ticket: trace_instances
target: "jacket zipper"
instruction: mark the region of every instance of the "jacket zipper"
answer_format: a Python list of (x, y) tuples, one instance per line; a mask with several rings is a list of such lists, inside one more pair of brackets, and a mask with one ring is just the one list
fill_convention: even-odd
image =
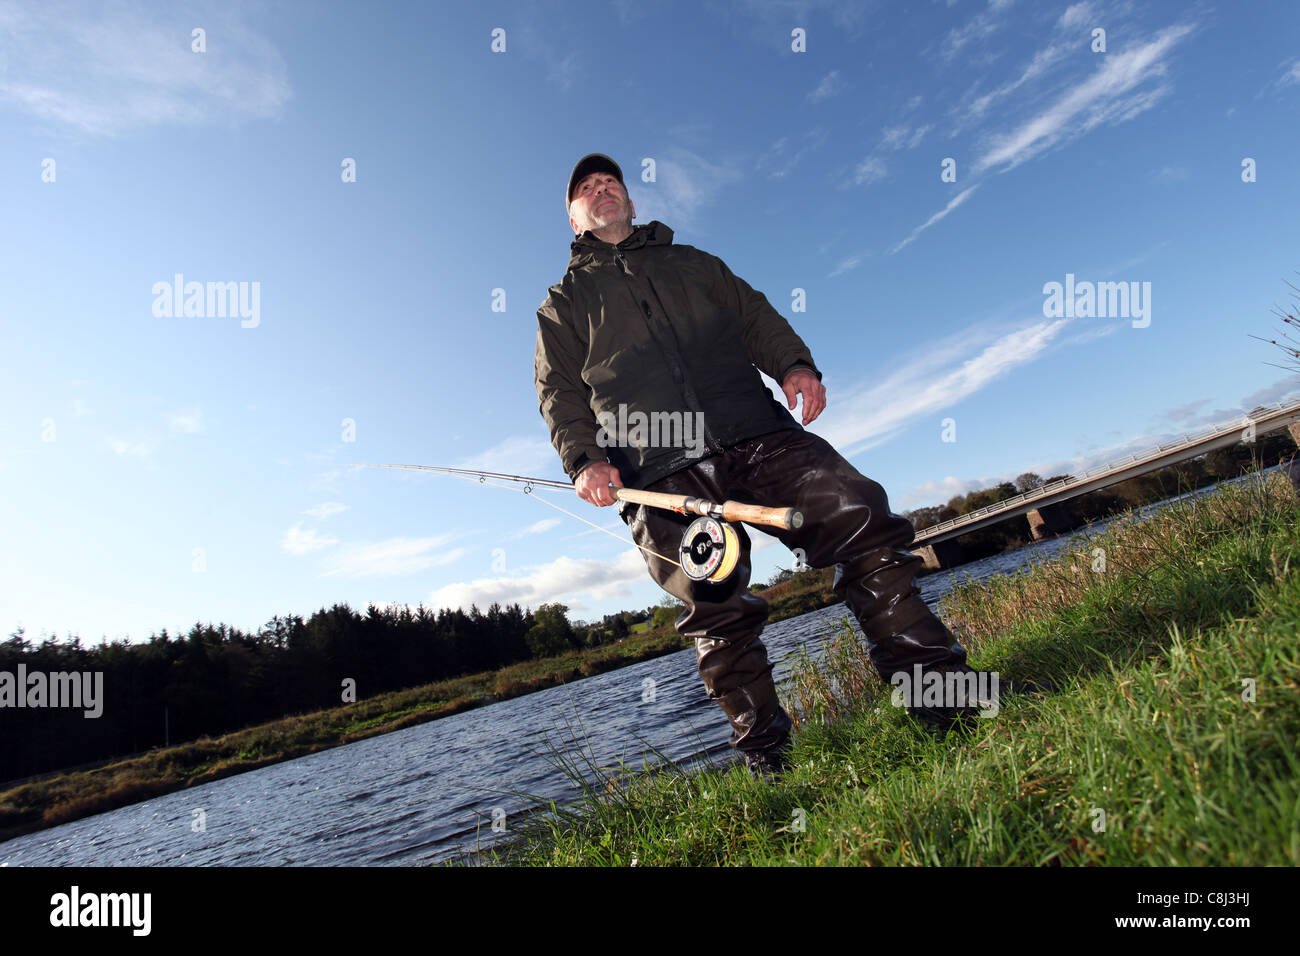
[[(685, 380), (685, 376), (678, 361), (681, 355), (680, 343), (672, 326), (671, 320), (653, 283), (647, 274), (645, 280), (655, 298), (676, 347), (669, 357), (676, 378), (683, 391), (683, 397), (686, 404), (699, 414), (706, 447), (715, 454), (720, 454), (725, 450), (709, 430), (700, 402), (691, 385)], [(651, 312), (649, 304), (642, 299), (642, 305), (646, 313), (648, 325), (651, 321)]]
[[(726, 450), (708, 428), (698, 397), (686, 379), (680, 363), (680, 345), (670, 319), (657, 290), (647, 275), (645, 280), (660, 309), (662, 315), (677, 348), (670, 350), (666, 347), (660, 335), (656, 333), (650, 304), (641, 298), (640, 303), (645, 313), (648, 330), (669, 362), (675, 379), (682, 392), (683, 404), (699, 415), (706, 448), (713, 454), (721, 454)], [(624, 276), (630, 280), (634, 278), (618, 245), (614, 245), (613, 254), (615, 262)]]

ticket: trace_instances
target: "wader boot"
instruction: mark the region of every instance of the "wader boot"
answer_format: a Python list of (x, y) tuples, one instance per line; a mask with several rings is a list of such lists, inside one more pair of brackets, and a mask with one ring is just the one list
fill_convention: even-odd
[(732, 727), (730, 745), (741, 753), (746, 764), (756, 776), (764, 772), (778, 772), (786, 767), (785, 755), (793, 722), (779, 703), (765, 648), (756, 634), (750, 640), (729, 642), (709, 639), (696, 639), (698, 668), (710, 698), (717, 701)]

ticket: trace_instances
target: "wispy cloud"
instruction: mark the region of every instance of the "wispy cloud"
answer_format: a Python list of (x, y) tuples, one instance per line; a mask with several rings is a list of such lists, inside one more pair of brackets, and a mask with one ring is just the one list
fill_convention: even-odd
[(870, 253), (866, 252), (852, 254), (840, 262), (832, 272), (828, 274), (828, 278), (832, 278), (856, 268), (866, 259), (870, 257)]
[(1300, 84), (1300, 58), (1288, 64), (1284, 64), (1283, 72), (1278, 81), (1279, 85), (1283, 86), (1287, 86)]
[(905, 363), (883, 378), (873, 378), (868, 386), (848, 386), (848, 393), (829, 406), (815, 430), (847, 456), (861, 452), (891, 439), (909, 420), (949, 409), (1015, 369), (1038, 359), (1066, 328), (1070, 319), (1050, 322), (1039, 322), (1014, 330), (988, 342), (973, 333), (964, 340), (938, 346), (918, 359)]
[[(571, 34), (563, 29), (554, 29), (557, 21), (536, 22), (530, 19), (524, 19), (506, 31), (507, 55), (518, 55), (540, 67), (547, 83), (565, 91), (569, 90), (583, 78), (583, 69), (576, 50), (566, 49), (572, 40)], [(620, 18), (627, 22), (624, 12), (620, 10)]]
[(917, 227), (903, 240), (889, 251), (891, 255), (896, 253), (914, 241), (923, 232), (931, 226), (940, 221), (969, 198), (979, 186), (975, 185), (964, 190), (951, 200), (944, 208), (933, 215), (924, 223)]
[[(175, 410), (162, 417), (167, 427), (165, 431), (156, 424), (135, 429), (135, 437), (128, 439), (112, 433), (105, 435), (105, 440), (111, 450), (118, 456), (151, 459), (155, 450), (180, 436), (203, 432), (200, 409), (196, 406)], [(74, 410), (77, 415), (89, 414), (79, 399), (74, 401)]]
[(1211, 400), (1207, 398), (1201, 398), (1164, 411), (1163, 417), (1176, 424), (1182, 424), (1195, 419), (1199, 409)]
[(656, 160), (656, 183), (642, 185), (634, 199), (640, 221), (661, 220), (677, 231), (694, 228), (703, 211), (714, 202), (722, 190), (740, 181), (743, 177), (739, 171), (709, 161), (689, 150), (679, 147), (668, 147)]
[[(308, 484), (308, 490), (314, 493), (325, 495), (335, 495), (340, 493), (340, 482), (344, 475), (343, 471), (338, 468), (314, 474)], [(364, 469), (347, 469), (354, 474)]]
[(285, 552), (296, 556), (300, 556), (331, 547), (339, 542), (337, 538), (322, 535), (314, 530), (305, 530), (299, 525), (295, 525), (286, 531), (281, 543), (281, 549)]
[(1113, 335), (1128, 324), (1128, 319), (1117, 322), (1107, 322), (1090, 326), (1085, 326), (1079, 331), (1063, 341), (1062, 345), (1071, 347), (1083, 345)]
[(408, 575), (457, 561), (466, 553), (464, 548), (445, 549), (451, 535), (417, 538), (397, 537), (378, 542), (348, 545), (329, 557), (324, 567), (323, 576), (362, 577)]
[(535, 436), (510, 436), (486, 450), (460, 461), (455, 467), (466, 469), (540, 477), (555, 473), (561, 468), (559, 456), (550, 442)]
[(1097, 15), (1095, 5), (1089, 0), (1082, 2), (1076, 3), (1067, 8), (1058, 20), (1058, 26), (1065, 29), (1073, 30), (1084, 26), (1095, 20)]
[[(949, 110), (948, 136), (955, 136), (978, 124), (985, 122), (994, 109), (1017, 93), (1023, 94), (1007, 114), (1017, 121), (1042, 109), (1038, 105), (1043, 99), (1059, 94), (1070, 83), (1069, 74), (1077, 71), (1080, 64), (1090, 62), (1093, 55), (1080, 56), (1089, 26), (1115, 25), (1113, 18), (1125, 11), (1122, 6), (1100, 13), (1096, 3), (1086, 0), (1068, 7), (1057, 20), (1054, 27), (1042, 36), (1018, 74), (1001, 82), (990, 91), (981, 92), (986, 84), (978, 78)], [(1116, 34), (1122, 36), (1130, 32), (1126, 29)]]
[(1172, 240), (1165, 239), (1134, 256), (1129, 257), (1118, 263), (1112, 263), (1101, 269), (1099, 275), (1104, 278), (1115, 276), (1149, 260), (1159, 251), (1169, 246)]
[(548, 81), (556, 85), (563, 90), (568, 90), (577, 80), (581, 74), (576, 53), (571, 53), (563, 57), (547, 59), (546, 63)]
[(331, 501), (315, 506), (304, 511), (303, 514), (322, 520), (327, 519), (348, 510), (348, 506), (338, 502)]
[(974, 162), (973, 175), (1000, 166), (1006, 172), (1052, 147), (1083, 135), (1102, 124), (1125, 122), (1155, 105), (1172, 88), (1163, 82), (1150, 89), (1138, 90), (1145, 84), (1163, 77), (1168, 73), (1168, 57), (1177, 44), (1194, 30), (1191, 25), (1179, 25), (1164, 29), (1152, 40), (1125, 51), (1108, 53), (1096, 70), (1080, 84), (1067, 91), (1048, 107), (1011, 130), (994, 138), (992, 144)]
[(808, 94), (809, 102), (818, 103), (842, 92), (848, 87), (840, 77), (838, 69), (829, 73), (823, 78), (815, 89)]
[(1245, 414), (1262, 405), (1269, 405), (1285, 400), (1293, 400), (1300, 392), (1300, 375), (1287, 375), (1271, 384), (1260, 388), (1243, 396), (1236, 407), (1222, 407), (1203, 412), (1181, 424), (1181, 429), (1198, 428), (1205, 425), (1232, 421), (1238, 416)]
[(202, 432), (203, 428), (201, 420), (201, 409), (197, 407), (189, 407), (170, 413), (167, 417), (168, 424), (173, 434), (192, 434)]
[(860, 162), (853, 171), (853, 184), (858, 185), (866, 185), (876, 182), (885, 178), (888, 172), (887, 165), (883, 159), (876, 155), (870, 155)]
[(876, 149), (861, 160), (853, 170), (849, 180), (841, 188), (851, 185), (868, 185), (883, 180), (888, 176), (889, 168), (883, 154), (916, 148), (931, 128), (928, 124), (914, 127), (908, 124), (901, 124), (883, 129), (880, 143)]
[(916, 148), (930, 129), (929, 125), (914, 127), (904, 124), (898, 126), (888, 127), (882, 131), (881, 148), (893, 151)]
[(510, 537), (513, 541), (532, 534), (540, 534), (560, 525), (562, 523), (560, 519), (556, 518), (549, 518), (540, 520), (529, 526), (514, 533)]
[(755, 163), (756, 170), (772, 179), (781, 179), (793, 172), (804, 158), (824, 144), (828, 137), (828, 130), (819, 127), (797, 138), (789, 136), (783, 137), (771, 146)]
[(1153, 420), (1159, 426), (1169, 423), (1173, 428), (1156, 427), (1099, 447), (1095, 446), (1073, 458), (1041, 463), (1028, 469), (1041, 475), (1074, 474), (1119, 461), (1132, 454), (1146, 452), (1160, 445), (1179, 440), (1182, 436), (1210, 425), (1231, 425), (1245, 420), (1246, 413), (1261, 405), (1271, 404), (1284, 400), (1294, 400), (1300, 393), (1300, 376), (1292, 375), (1243, 396), (1236, 406), (1205, 409), (1211, 399), (1203, 398), (1168, 409), (1156, 415)]
[(1070, 39), (1038, 49), (1017, 78), (981, 95), (964, 97), (952, 112), (954, 134), (961, 132), (970, 126), (983, 120), (995, 105), (1033, 81), (1047, 74), (1048, 68), (1060, 61), (1073, 49), (1077, 47), (1077, 41)]
[(790, 53), (791, 29), (797, 26), (817, 28), (817, 24), (829, 21), (835, 35), (842, 40), (853, 41), (872, 28), (876, 5), (858, 0), (732, 0), (726, 3), (707, 3), (699, 5), (699, 11), (714, 13), (724, 28), (745, 36), (749, 41), (779, 53)]
[(1000, 483), (987, 479), (962, 479), (951, 475), (941, 479), (922, 482), (900, 495), (896, 500), (891, 496), (891, 507), (905, 509), (946, 503), (954, 497), (963, 495)]
[(531, 569), (517, 577), (482, 578), (469, 582), (452, 584), (433, 591), (427, 603), (433, 606), (468, 609), (473, 604), (483, 607), (496, 603), (506, 604), (515, 603), (534, 608), (543, 603), (562, 601), (568, 602), (580, 596), (595, 600), (621, 596), (627, 592), (629, 586), (646, 579), (646, 565), (637, 549), (628, 549), (612, 560), (561, 558)]
[(1004, 23), (1002, 13), (1012, 5), (1013, 0), (991, 0), (986, 7), (961, 27), (950, 30), (945, 36), (940, 47), (940, 56), (947, 61), (953, 60), (961, 50), (970, 44), (984, 39), (996, 32)]
[[(25, 6), (7, 5), (0, 17), (0, 47), (8, 57), (7, 69), (0, 73), (0, 103), (88, 135), (114, 135), (133, 129), (178, 123), (194, 125), (243, 119), (279, 117), (291, 93), (284, 62), (276, 48), (241, 19), (242, 7), (216, 3), (180, 8), (125, 2), (104, 6), (50, 2)], [(192, 52), (191, 30), (200, 23), (207, 32), (207, 52)]]
[[(967, 181), (976, 180), (986, 173), (1005, 173), (1050, 149), (1080, 137), (1100, 126), (1126, 122), (1153, 107), (1173, 89), (1165, 80), (1169, 71), (1169, 59), (1177, 44), (1196, 29), (1194, 24), (1180, 24), (1163, 29), (1151, 39), (1121, 52), (1111, 52), (1099, 60), (1099, 66), (1082, 80), (1058, 92), (1049, 105), (1036, 111), (1020, 110), (1030, 118), (1017, 120), (1012, 128), (985, 136), (985, 143), (971, 164)], [(978, 97), (965, 96), (952, 112), (954, 134), (983, 119), (995, 103), (1036, 81), (1051, 78), (1051, 68), (1077, 47), (1077, 38), (1061, 38), (1036, 51), (1017, 78)], [(948, 37), (954, 50), (997, 28), (996, 14), (1004, 5), (991, 4), (961, 30)], [(1057, 33), (1075, 33), (1096, 16), (1096, 9), (1090, 1), (1072, 5), (1058, 18)], [(980, 182), (976, 182), (892, 249), (891, 254), (900, 251), (967, 199)], [(905, 142), (906, 126), (886, 129), (884, 145)], [(1182, 173), (1178, 167), (1168, 167), (1158, 175), (1164, 181), (1176, 181)]]
[(107, 442), (114, 453), (119, 456), (148, 458), (152, 453), (152, 445), (145, 441), (131, 441), (112, 436), (108, 436)]

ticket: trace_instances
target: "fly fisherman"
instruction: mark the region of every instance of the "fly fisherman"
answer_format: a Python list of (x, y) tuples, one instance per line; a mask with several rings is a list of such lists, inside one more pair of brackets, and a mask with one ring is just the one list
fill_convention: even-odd
[[(914, 540), (911, 522), (891, 512), (882, 486), (860, 474), (823, 439), (805, 430), (763, 384), (759, 369), (780, 383), (790, 410), (802, 399), (802, 425), (811, 424), (826, 407), (826, 392), (808, 347), (768, 301), (712, 254), (673, 242), (673, 232), (659, 221), (632, 227), (635, 212), (618, 165), (604, 154), (587, 154), (570, 175), (565, 201), (574, 235), (567, 272), (538, 310), (535, 379), (540, 405), (562, 463), (582, 499), (598, 507), (614, 504), (613, 486), (796, 508), (805, 516), (802, 528), (771, 531), (813, 568), (836, 565), (834, 587), (863, 627), (872, 663), (886, 682), (898, 671), (970, 672), (964, 648), (923, 602), (913, 581), (922, 559), (902, 549)], [(624, 501), (619, 509), (658, 584), (686, 605), (675, 626), (696, 644), (699, 674), (732, 725), (731, 742), (756, 776), (784, 770), (792, 721), (778, 701), (767, 652), (759, 637), (768, 613), (766, 602), (750, 593), (750, 537), (737, 526), (741, 551), (734, 575), (722, 582), (692, 581), (679, 566), (654, 555), (676, 555), (689, 517)], [(677, 442), (650, 441), (606, 427), (636, 418), (683, 421)], [(966, 708), (912, 707), (913, 714), (935, 723), (947, 724)]]

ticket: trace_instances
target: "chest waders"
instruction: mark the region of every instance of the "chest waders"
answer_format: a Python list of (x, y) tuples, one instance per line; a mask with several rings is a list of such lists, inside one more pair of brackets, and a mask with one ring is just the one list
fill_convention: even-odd
[[(729, 498), (791, 506), (804, 516), (800, 528), (768, 529), (790, 549), (800, 548), (813, 569), (836, 565), (834, 587), (866, 634), (869, 656), (883, 680), (914, 667), (966, 670), (964, 648), (920, 598), (914, 579), (923, 559), (904, 550), (915, 534), (910, 522), (890, 511), (884, 487), (861, 474), (820, 437), (802, 430), (781, 430), (740, 443), (648, 486), (646, 490), (721, 500)], [(681, 567), (646, 552), (669, 553), (679, 545), (691, 518), (624, 502), (619, 511), (643, 551), (652, 578), (686, 606), (676, 622), (679, 632), (695, 641), (698, 669), (709, 697), (717, 702), (732, 727), (731, 746), (742, 753), (750, 767), (778, 767), (793, 723), (778, 701), (770, 660), (759, 637), (769, 611), (765, 601), (750, 593), (750, 537), (739, 525), (735, 571), (721, 583), (691, 580)]]

